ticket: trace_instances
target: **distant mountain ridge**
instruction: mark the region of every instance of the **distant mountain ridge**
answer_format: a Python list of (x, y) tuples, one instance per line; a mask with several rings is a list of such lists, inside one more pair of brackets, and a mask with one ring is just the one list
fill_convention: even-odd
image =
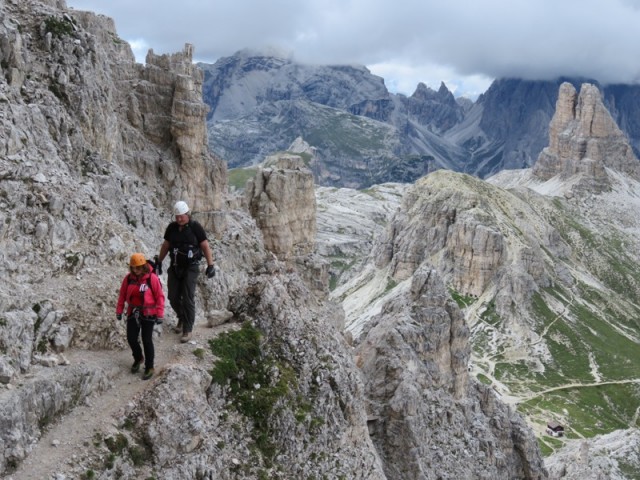
[[(464, 150), (454, 148), (441, 136), (443, 131), (463, 119), (466, 105), (458, 103), (443, 84), (438, 93), (423, 85), (410, 97), (389, 93), (381, 78), (371, 74), (365, 67), (349, 66), (309, 66), (298, 64), (289, 59), (255, 55), (240, 51), (234, 56), (221, 59), (213, 65), (198, 64), (204, 70), (203, 98), (211, 108), (207, 119), (210, 150), (219, 153), (231, 168), (260, 163), (267, 155), (284, 150), (299, 136), (316, 148), (325, 174), (316, 173), (316, 181), (322, 184), (357, 187), (381, 183), (389, 180), (410, 181), (435, 169), (444, 167), (457, 170), (463, 167)], [(389, 163), (407, 163), (420, 166), (410, 178), (401, 178), (388, 173)]]
[[(322, 185), (361, 188), (385, 182), (411, 182), (425, 174), (441, 168), (468, 173), (483, 179), (502, 170), (531, 167), (547, 142), (549, 123), (553, 114), (560, 84), (567, 80), (578, 89), (585, 80), (561, 78), (551, 81), (530, 81), (518, 79), (499, 79), (475, 102), (462, 98), (456, 99), (443, 82), (436, 91), (421, 83), (411, 96), (389, 93), (382, 78), (372, 74), (366, 67), (349, 65), (333, 66), (303, 65), (289, 58), (240, 51), (213, 64), (198, 64), (204, 71), (203, 97), (211, 109), (207, 117), (210, 149), (225, 160), (230, 168), (243, 167), (261, 162), (267, 155), (284, 150), (299, 136), (316, 148), (318, 166), (313, 168), (316, 182)], [(599, 86), (605, 104), (637, 154), (640, 149), (640, 87), (631, 85)]]

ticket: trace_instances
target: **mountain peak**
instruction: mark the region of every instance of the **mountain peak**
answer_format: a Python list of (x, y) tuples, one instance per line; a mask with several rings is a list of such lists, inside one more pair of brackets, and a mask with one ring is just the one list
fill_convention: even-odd
[(605, 168), (610, 168), (630, 175), (635, 178), (640, 178), (640, 164), (634, 154), (627, 138), (618, 126), (604, 105), (600, 91), (594, 84), (582, 83), (579, 94), (571, 83), (566, 82), (560, 85), (555, 113), (549, 127), (549, 146), (542, 151), (533, 169), (534, 176), (547, 180), (557, 175), (563, 180), (578, 175), (598, 190), (606, 187), (609, 183)]
[(451, 97), (453, 98), (453, 94), (449, 90), (444, 82), (441, 82), (438, 90), (436, 91), (429, 87), (423, 82), (419, 82), (414, 92), (411, 96), (411, 98), (423, 100), (432, 99), (439, 99)]

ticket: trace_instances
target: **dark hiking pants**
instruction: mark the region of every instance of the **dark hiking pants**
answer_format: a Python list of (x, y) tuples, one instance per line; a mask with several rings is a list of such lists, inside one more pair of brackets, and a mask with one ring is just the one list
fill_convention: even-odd
[(154, 368), (154, 355), (153, 332), (155, 320), (136, 319), (133, 315), (128, 317), (127, 322), (127, 340), (133, 355), (134, 361), (142, 360), (143, 352), (138, 339), (141, 332), (142, 344), (144, 351), (145, 369)]
[(199, 272), (199, 264), (194, 264), (183, 268), (178, 268), (171, 266), (168, 270), (168, 298), (171, 306), (178, 318), (178, 321), (182, 323), (183, 333), (187, 333), (192, 332), (195, 321), (195, 291), (197, 279)]

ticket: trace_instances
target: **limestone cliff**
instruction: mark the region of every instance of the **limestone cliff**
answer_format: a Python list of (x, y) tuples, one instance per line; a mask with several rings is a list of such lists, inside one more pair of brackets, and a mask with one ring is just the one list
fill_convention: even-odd
[[(131, 252), (141, 251), (150, 257), (159, 250), (163, 229), (171, 218), (171, 204), (183, 197), (203, 212), (201, 221), (210, 227), (215, 209), (221, 207), (226, 180), (225, 165), (207, 152), (203, 121), (206, 109), (200, 97), (201, 73), (192, 68), (190, 47), (170, 57), (149, 55), (147, 66), (136, 64), (129, 45), (118, 37), (112, 20), (92, 13), (67, 10), (63, 1), (0, 2), (0, 261), (3, 282), (0, 288), (0, 373), (8, 389), (3, 391), (2, 444), (6, 446), (0, 465), (2, 472), (23, 460), (47, 423), (88, 396), (109, 386), (108, 375), (79, 365), (67, 370), (45, 371), (66, 362), (64, 355), (72, 348), (114, 349), (125, 346), (124, 327), (114, 319), (114, 301)], [(220, 287), (200, 303), (204, 310), (221, 307), (226, 286)], [(24, 390), (10, 390), (27, 378)]]
[[(544, 267), (545, 255), (538, 245), (541, 240), (549, 250), (562, 251), (562, 245), (546, 242), (554, 237), (553, 230), (542, 226), (538, 229), (529, 224), (531, 211), (528, 205), (469, 176), (441, 171), (421, 179), (405, 194), (402, 205), (377, 243), (362, 274), (334, 291), (333, 296), (342, 299), (347, 313), (347, 327), (355, 336), (360, 365), (364, 371), (372, 437), (383, 459), (388, 478), (413, 478), (426, 469), (447, 472), (445, 476), (458, 479), (471, 470), (471, 478), (546, 478), (546, 473), (533, 436), (522, 418), (494, 398), (495, 393), (469, 379), (469, 371), (473, 370), (469, 349), (470, 333), (462, 315), (444, 286), (465, 296), (485, 298), (492, 291), (495, 309), (500, 312), (517, 310), (525, 316), (510, 315), (504, 328), (525, 332), (526, 305), (537, 282), (544, 284), (549, 276)], [(502, 226), (514, 218), (522, 231), (516, 238)], [(399, 463), (391, 458), (399, 447), (411, 461)], [(513, 445), (514, 452), (505, 455), (505, 445)], [(467, 457), (476, 459), (472, 464), (462, 461)], [(475, 317), (468, 325), (477, 330)], [(503, 419), (495, 423), (487, 419), (497, 417)], [(494, 452), (487, 451), (488, 444), (496, 448)], [(527, 339), (519, 338), (512, 341), (523, 343)]]
[(635, 156), (626, 136), (618, 127), (603, 103), (602, 96), (597, 87), (591, 84), (582, 84), (579, 95), (572, 84), (565, 82), (560, 87), (555, 113), (549, 127), (549, 146), (542, 151), (533, 168), (533, 174), (546, 181), (556, 175), (565, 180), (578, 174), (583, 178), (582, 182), (592, 184), (594, 188), (607, 188), (610, 184), (604, 168), (610, 168), (627, 174), (636, 179), (640, 178), (640, 163)]
[(265, 238), (265, 246), (281, 259), (287, 259), (293, 256), (307, 255), (313, 251), (316, 233), (316, 204), (311, 171), (305, 167), (302, 158), (296, 155), (279, 155), (260, 168), (256, 176), (248, 182), (245, 192), (249, 210)]
[[(489, 388), (470, 381), (467, 369), (470, 354), (469, 331), (462, 314), (448, 294), (436, 272), (423, 266), (414, 273), (407, 290), (385, 304), (380, 313), (369, 321), (356, 349), (364, 376), (368, 407), (370, 433), (382, 459), (387, 479), (422, 478), (507, 478), (536, 479), (547, 478), (534, 436), (522, 418), (505, 405), (497, 401)], [(400, 458), (397, 454), (398, 450), (404, 452)]]

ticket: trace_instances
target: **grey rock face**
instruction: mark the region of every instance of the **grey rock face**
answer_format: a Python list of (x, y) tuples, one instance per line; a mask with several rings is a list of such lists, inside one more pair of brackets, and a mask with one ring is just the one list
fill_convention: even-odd
[(358, 273), (359, 267), (369, 254), (374, 245), (375, 238), (383, 232), (390, 219), (399, 207), (403, 193), (410, 186), (406, 184), (382, 184), (363, 191), (359, 190), (316, 187), (317, 222), (316, 251), (330, 262), (330, 274), (333, 289)]
[[(202, 74), (192, 67), (190, 46), (174, 56), (148, 56), (148, 67), (136, 64), (129, 45), (118, 37), (112, 20), (92, 13), (67, 10), (63, 1), (0, 2), (0, 231), (0, 269), (3, 279), (0, 289), (2, 380), (9, 382), (2, 396), (0, 410), (4, 418), (19, 418), (3, 427), (0, 441), (13, 450), (2, 458), (2, 472), (23, 459), (47, 423), (106, 386), (104, 372), (56, 366), (66, 363), (61, 355), (70, 348), (124, 348), (124, 326), (114, 320), (114, 302), (131, 253), (139, 250), (150, 257), (158, 251), (162, 230), (169, 220), (171, 203), (184, 195), (206, 215), (222, 205), (222, 185), (226, 184), (225, 166), (207, 153), (206, 130), (203, 125), (206, 108), (201, 99)], [(24, 382), (43, 365), (48, 365), (48, 381)], [(27, 395), (34, 399), (23, 403), (11, 399)]]
[(498, 402), (488, 388), (469, 382), (467, 367), (469, 360), (469, 332), (463, 316), (451, 299), (435, 271), (422, 266), (413, 275), (409, 290), (384, 305), (380, 314), (369, 322), (357, 346), (358, 363), (363, 372), (368, 403), (369, 427), (372, 439), (380, 453), (388, 479), (419, 478), (513, 478), (532, 479), (547, 478), (534, 436), (522, 419), (505, 405)]
[[(526, 224), (533, 213), (525, 203), (507, 193), (492, 189), (482, 182), (470, 176), (443, 171), (434, 173), (417, 182), (407, 193), (403, 199), (403, 206), (375, 248), (373, 256), (379, 268), (389, 265), (391, 274), (398, 282), (409, 278), (424, 261), (433, 263), (448, 285), (465, 295), (480, 296), (499, 274), (508, 276), (512, 279), (522, 277), (514, 271), (521, 268), (532, 280), (543, 284), (547, 282), (542, 263), (542, 253), (536, 243), (541, 237), (552, 251), (562, 251), (562, 246), (556, 242), (548, 242), (547, 238), (556, 238), (552, 230), (534, 231)], [(514, 242), (500, 226), (501, 220), (495, 217), (496, 203), (507, 205), (514, 213), (515, 220), (525, 237), (532, 236), (526, 248), (518, 245), (515, 251), (509, 251)], [(524, 280), (520, 288), (512, 289), (516, 303), (525, 300), (529, 294), (530, 283)]]
[[(218, 160), (214, 161), (208, 154), (207, 135), (204, 121), (208, 108), (202, 101), (202, 89), (203, 73), (192, 64), (193, 47), (187, 44), (182, 52), (170, 55), (155, 55), (151, 50), (146, 56), (146, 68), (142, 71), (143, 82), (137, 87), (139, 93), (136, 112), (143, 119), (136, 119), (136, 124), (141, 123), (146, 134), (163, 144), (169, 139), (177, 148), (180, 169), (175, 179), (179, 180), (177, 198), (187, 198), (193, 212), (211, 212), (221, 207), (222, 189), (221, 180), (224, 180), (224, 165)], [(167, 116), (166, 111), (172, 112)]]
[(580, 173), (587, 182), (594, 184), (594, 188), (605, 188), (609, 184), (605, 170), (606, 166), (636, 178), (640, 176), (640, 163), (634, 155), (631, 147), (625, 135), (618, 127), (604, 105), (598, 88), (590, 84), (583, 84), (578, 95), (574, 87), (569, 83), (563, 83), (560, 88), (555, 114), (549, 128), (549, 146), (543, 150), (533, 169), (534, 174), (545, 181), (558, 174), (564, 180)]
[(627, 479), (636, 478), (640, 472), (640, 432), (636, 429), (627, 429), (589, 439), (581, 439), (572, 441), (560, 452), (547, 458), (546, 462), (552, 478), (571, 480), (598, 478)]
[[(154, 467), (160, 469), (164, 478), (185, 479), (201, 476), (215, 478), (258, 478), (268, 472), (286, 472), (287, 478), (304, 478), (324, 475), (331, 478), (386, 479), (367, 432), (362, 384), (347, 345), (338, 330), (325, 323), (333, 314), (328, 305), (320, 305), (298, 276), (287, 274), (284, 263), (274, 260), (264, 265), (264, 273), (250, 280), (246, 288), (231, 299), (230, 308), (238, 318), (253, 323), (264, 335), (260, 345), (260, 358), (278, 358), (272, 374), (293, 370), (296, 376), (287, 378), (289, 390), (282, 393), (271, 413), (264, 412), (268, 426), (268, 438), (276, 452), (270, 465), (263, 463), (255, 448), (250, 449), (257, 427), (240, 414), (232, 401), (229, 387), (212, 382), (205, 369), (178, 365), (168, 368), (163, 381), (141, 398), (128, 412), (128, 419), (151, 447)], [(257, 385), (255, 389), (266, 388), (271, 385)], [(136, 478), (133, 473), (122, 478)]]
[(24, 382), (20, 389), (5, 391), (0, 396), (0, 425), (2, 433), (3, 452), (0, 456), (0, 472), (8, 473), (28, 455), (32, 444), (40, 438), (42, 431), (47, 425), (73, 408), (90, 394), (102, 391), (110, 386), (107, 372), (80, 366), (68, 366), (61, 370), (47, 368), (36, 372), (32, 378)]
[(249, 210), (263, 234), (266, 248), (282, 259), (309, 254), (313, 251), (316, 231), (316, 207), (312, 173), (305, 166), (300, 156), (286, 155), (273, 159), (273, 163), (259, 169), (254, 179), (249, 182), (245, 190)]

